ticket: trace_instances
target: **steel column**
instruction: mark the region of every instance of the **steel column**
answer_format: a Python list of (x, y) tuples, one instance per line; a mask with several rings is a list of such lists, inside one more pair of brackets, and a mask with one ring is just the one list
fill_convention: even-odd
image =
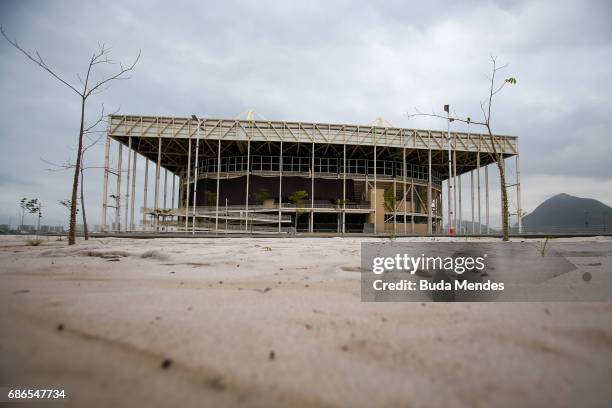
[(142, 218), (143, 230), (147, 229), (146, 228), (146, 219), (148, 210), (147, 206), (148, 196), (148, 187), (149, 165), (149, 159), (145, 156), (144, 155), (145, 164), (144, 181), (143, 204), (143, 211)]
[(131, 187), (132, 191), (131, 193), (130, 214), (130, 230), (135, 230), (135, 211), (136, 181), (137, 159), (137, 152), (133, 150), (132, 175), (132, 183)]
[(198, 119), (198, 127), (196, 131), (196, 143), (194, 165), (194, 173), (193, 192), (192, 215), (192, 235), (195, 235), (197, 204), (197, 189), (199, 169), (199, 148), (201, 125), (201, 121), (202, 120)]
[[(374, 189), (373, 187), (374, 195), (374, 205), (375, 209), (374, 216), (374, 232), (375, 236), (378, 233), (377, 228), (377, 216), (378, 212), (377, 199), (377, 150), (375, 134), (374, 135)], [(383, 214), (383, 218), (384, 220), (384, 216)]]
[(407, 232), (407, 208), (406, 185), (407, 168), (406, 163), (406, 153), (405, 140), (403, 140), (402, 145), (403, 145), (402, 152), (402, 157), (403, 179), (403, 204), (404, 202), (403, 210), (403, 214), (404, 234), (408, 233)]
[(218, 232), (219, 210), (219, 200), (220, 180), (220, 176), (221, 154), (221, 139), (218, 139), (218, 146), (217, 175), (216, 190), (216, 194), (215, 227), (215, 232)]
[(481, 187), (480, 164), (480, 151), (477, 156), (477, 212), (478, 226), (479, 234), (482, 234), (482, 229), (481, 206)]
[(486, 227), (486, 233), (488, 234), (490, 233), (489, 214), (489, 186), (488, 169), (489, 165), (485, 166), (485, 205)]
[(101, 222), (101, 228), (103, 232), (107, 231), (107, 217), (108, 195), (108, 182), (109, 164), (110, 142), (110, 138), (107, 134), (105, 148), (104, 170), (103, 187), (102, 213)]
[(427, 195), (428, 217), (428, 234), (433, 235), (432, 216), (432, 155), (430, 141), (428, 137), (428, 147), (429, 145), (428, 154), (428, 188)]
[(458, 234), (462, 234), (463, 221), (462, 216), (462, 188), (461, 175), (457, 176), (459, 177), (456, 176), (458, 185), (458, 205), (459, 203), (458, 212)]
[(311, 204), (310, 219), (309, 232), (313, 232), (314, 228), (314, 185), (315, 163), (315, 144), (313, 140), (312, 146), (312, 150), (311, 173)]
[(186, 193), (185, 202), (185, 232), (189, 231), (188, 230), (189, 213), (190, 191), (190, 186), (189, 186), (191, 175), (191, 133), (189, 127), (188, 152), (188, 160), (186, 172), (186, 178), (185, 195)]
[(118, 151), (117, 174), (116, 186), (115, 211), (115, 227), (120, 233), (121, 229), (120, 215), (121, 207), (120, 209), (121, 203), (121, 183), (122, 161), (122, 152), (123, 148), (121, 143), (118, 143)]
[(346, 234), (346, 143), (343, 143), (343, 198), (342, 221), (342, 234)]
[(475, 209), (474, 188), (474, 170), (470, 171), (470, 181), (471, 203), (471, 216), (472, 230), (472, 234), (475, 234)]
[(130, 187), (131, 169), (132, 147), (132, 138), (130, 135), (128, 138), (128, 145), (127, 156), (128, 160), (127, 167), (126, 193), (125, 207), (125, 211), (124, 220), (125, 218), (124, 227), (127, 232), (130, 228), (129, 219), (130, 191)]
[(279, 192), (278, 215), (278, 232), (281, 233), (282, 206), (282, 185), (283, 163), (283, 143), (284, 142), (280, 141), (280, 147), (279, 170)]
[(251, 173), (250, 166), (250, 137), (247, 141), (247, 160), (246, 181), (246, 185), (245, 212), (245, 231), (249, 232), (248, 231), (248, 223), (249, 201), (249, 195), (250, 171)]

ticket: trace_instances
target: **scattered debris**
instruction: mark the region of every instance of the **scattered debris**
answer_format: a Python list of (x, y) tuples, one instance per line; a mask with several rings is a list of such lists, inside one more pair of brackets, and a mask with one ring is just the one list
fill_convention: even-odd
[(382, 316), (381, 319), (382, 322), (387, 322), (388, 320), (386, 317)]
[(166, 369), (170, 368), (170, 367), (173, 363), (173, 361), (171, 359), (167, 358), (161, 362), (161, 367), (162, 369)]
[(342, 271), (351, 272), (361, 272), (361, 267), (359, 266), (342, 266), (341, 269)]
[(305, 327), (307, 330), (311, 330), (312, 328), (313, 327), (309, 324), (307, 323), (306, 322)]
[(23, 290), (18, 290), (11, 292), (14, 294), (23, 294), (28, 293), (31, 291), (28, 289), (21, 289)]
[(168, 272), (171, 274), (175, 274), (175, 271), (170, 271), (172, 272)]
[(222, 285), (223, 283), (223, 281), (219, 281), (219, 284)]
[(145, 252), (140, 255), (140, 258), (149, 258), (163, 261), (168, 259), (168, 256), (160, 251), (154, 250), (150, 250)]
[(544, 311), (546, 315), (550, 315), (551, 313), (549, 309), (548, 308), (544, 308)]
[(60, 323), (61, 324), (58, 324), (56, 328), (58, 332), (59, 331), (63, 331), (64, 327), (64, 325)]
[(222, 378), (220, 377), (215, 377), (211, 379), (206, 381), (205, 382), (205, 386), (214, 390), (218, 391), (222, 391), (226, 389), (226, 385), (224, 383)]
[(583, 272), (582, 279), (586, 282), (587, 282), (591, 281), (592, 277), (591, 273), (589, 272), (585, 272), (584, 274)]
[(342, 351), (348, 351), (349, 349), (350, 348), (346, 345), (342, 345), (341, 348)]
[(275, 358), (275, 353), (274, 351), (270, 351), (269, 355), (269, 359), (272, 360), (276, 359)]
[(267, 287), (264, 289), (253, 289), (256, 291), (260, 293), (265, 293), (271, 290), (271, 288)]

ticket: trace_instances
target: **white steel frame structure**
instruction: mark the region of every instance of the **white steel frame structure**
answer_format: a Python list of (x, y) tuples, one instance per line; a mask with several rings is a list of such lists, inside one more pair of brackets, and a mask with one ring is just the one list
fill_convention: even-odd
[[(230, 219), (234, 231), (256, 232), (258, 224), (268, 225), (267, 232), (286, 232), (291, 225), (291, 217), (303, 212), (308, 214), (308, 232), (315, 232), (315, 214), (333, 213), (337, 215), (337, 233), (347, 233), (347, 215), (362, 214), (368, 217), (374, 233), (413, 234), (439, 234), (444, 232), (442, 221), (442, 181), (450, 181), (454, 191), (448, 198), (451, 209), (460, 209), (456, 202), (456, 178), (475, 170), (477, 179), (477, 211), (472, 198), (472, 215), (476, 212), (480, 223), (480, 167), (485, 167), (486, 215), (488, 231), (488, 165), (492, 164), (494, 151), (501, 153), (504, 158), (516, 157), (516, 187), (518, 225), (521, 225), (518, 137), (495, 134), (493, 138), (482, 134), (388, 127), (384, 126), (234, 119), (110, 115), (107, 131), (102, 209), (102, 231), (108, 231), (108, 208), (115, 208), (113, 231), (165, 230), (164, 226), (172, 225), (175, 231), (195, 232), (199, 231), (220, 232), (219, 218), (226, 230)], [(150, 160), (155, 166), (153, 207), (147, 208), (148, 170), (139, 180), (144, 180), (145, 195), (141, 228), (137, 228), (134, 212), (137, 155), (142, 155), (147, 168)], [(278, 178), (279, 199), (274, 207), (248, 204), (253, 193), (249, 182), (253, 175)], [(297, 176), (310, 180), (310, 196), (301, 207), (283, 201), (283, 177)], [(242, 176), (246, 177), (245, 202), (219, 208), (220, 181)], [(339, 203), (326, 205), (316, 204), (315, 179), (336, 179), (342, 183)], [(204, 179), (214, 180), (216, 187), (215, 200), (208, 205), (197, 205), (198, 181)], [(363, 193), (367, 206), (347, 203), (347, 181), (363, 183)], [(122, 159), (124, 145), (127, 149), (128, 161), (126, 194), (122, 194)], [(273, 169), (256, 168), (261, 157), (278, 157), (279, 164)], [(109, 154), (111, 142), (118, 143), (117, 169), (110, 167)], [(116, 175), (116, 192), (113, 205), (109, 204), (109, 175)], [(371, 169), (362, 174), (350, 170), (360, 159)], [(389, 208), (379, 194), (396, 196), (398, 203)], [(306, 157), (310, 163), (303, 168), (292, 164)], [(297, 146), (298, 155), (289, 153), (287, 146)], [(169, 177), (171, 177), (171, 200), (167, 200)], [(159, 188), (162, 168), (164, 172), (164, 189)], [(125, 223), (121, 223), (122, 206), (126, 210)], [(331, 159), (333, 172), (324, 170)], [(425, 230), (420, 230), (414, 225), (425, 223)], [(449, 225), (455, 226), (457, 220), (448, 219)], [(151, 223), (146, 222), (147, 214), (152, 217)], [(173, 204), (166, 209), (167, 201)]]

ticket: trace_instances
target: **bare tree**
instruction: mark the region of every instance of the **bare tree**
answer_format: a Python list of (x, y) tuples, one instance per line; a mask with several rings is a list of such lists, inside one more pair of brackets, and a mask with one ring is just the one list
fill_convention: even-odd
[(493, 152), (489, 154), (496, 163), (499, 171), (500, 181), (503, 241), (509, 241), (509, 216), (508, 197), (506, 185), (505, 170), (503, 163), (503, 154), (498, 151), (491, 128), (492, 107), (494, 97), (508, 84), (515, 85), (517, 80), (513, 77), (509, 77), (503, 80), (502, 84), (496, 84), (496, 77), (501, 69), (507, 68), (507, 65), (498, 66), (496, 57), (491, 55), (492, 72), (490, 77), (488, 78), (490, 83), (489, 93), (486, 99), (480, 102), (481, 109), (483, 117), (483, 121), (474, 121), (469, 117), (462, 118), (456, 115), (450, 116), (441, 115), (434, 112), (430, 114), (417, 111), (417, 113), (408, 115), (409, 117), (416, 116), (428, 116), (452, 121), (456, 121), (468, 124), (480, 125), (486, 128), (489, 138), (491, 147)]
[[(83, 231), (84, 239), (88, 241), (89, 235), (87, 219), (85, 207), (84, 186), (84, 171), (90, 169), (99, 169), (105, 167), (99, 166), (85, 166), (85, 155), (88, 150), (98, 144), (98, 142), (102, 139), (104, 131), (95, 130), (98, 125), (105, 122), (105, 116), (104, 105), (102, 105), (100, 115), (96, 121), (89, 125), (84, 130), (84, 135), (87, 140), (82, 147), (80, 173), (80, 200), (81, 212), (83, 223)], [(60, 164), (41, 158), (42, 161), (50, 165), (49, 171), (63, 171), (75, 168), (75, 164), (69, 160), (67, 160), (63, 163)], [(70, 200), (64, 200), (61, 204), (65, 206), (66, 203), (70, 204)]]
[(103, 44), (98, 43), (98, 50), (91, 55), (84, 78), (77, 74), (80, 85), (74, 85), (63, 78), (51, 68), (37, 51), (32, 54), (21, 47), (15, 39), (10, 39), (0, 25), (0, 31), (3, 37), (14, 47), (22, 53), (29, 59), (79, 96), (81, 103), (80, 122), (77, 153), (75, 162), (72, 189), (68, 241), (69, 245), (76, 244), (76, 210), (79, 181), (82, 173), (81, 166), (84, 138), (86, 128), (85, 123), (85, 115), (87, 102), (89, 97), (100, 93), (109, 88), (113, 81), (129, 79), (128, 73), (134, 69), (140, 57), (140, 50), (132, 64), (125, 66), (119, 62), (119, 68), (114, 74), (110, 74), (98, 80), (93, 79), (94, 73), (99, 65), (114, 65), (115, 63), (110, 57), (110, 49)]

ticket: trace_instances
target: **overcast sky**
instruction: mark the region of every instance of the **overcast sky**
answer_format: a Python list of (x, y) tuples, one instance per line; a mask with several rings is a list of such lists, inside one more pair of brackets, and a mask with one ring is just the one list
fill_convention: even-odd
[[(107, 109), (129, 114), (223, 117), (232, 118), (251, 107), (267, 119), (368, 124), (380, 115), (397, 127), (445, 128), (445, 123), (433, 119), (405, 117), (416, 107), (427, 112), (448, 102), (458, 114), (479, 117), (479, 101), (486, 96), (490, 54), (509, 64), (503, 75), (517, 77), (518, 85), (506, 88), (496, 99), (492, 121), (495, 132), (520, 136), (523, 208), (530, 212), (543, 200), (559, 192), (594, 198), (612, 206), (612, 48), (612, 7), (608, 1), (436, 1), (418, 2), (395, 1), (162, 2), (142, 1), (61, 1), (5, 1), (0, 2), (0, 24), (28, 50), (38, 50), (47, 62), (66, 78), (76, 84), (99, 40), (112, 47), (114, 59), (130, 62), (141, 48), (143, 54), (131, 80), (120, 82), (90, 101), (88, 115), (94, 119), (103, 102)], [(29, 61), (3, 39), (0, 43), (0, 136), (2, 151), (0, 163), (0, 222), (17, 224), (18, 202), (21, 197), (40, 197), (47, 206), (43, 223), (66, 224), (66, 212), (56, 201), (70, 196), (71, 176), (68, 172), (50, 173), (41, 158), (58, 162), (73, 158), (79, 122), (79, 98)], [(102, 171), (89, 169), (86, 179), (86, 198), (92, 223), (99, 223)], [(492, 223), (499, 224), (499, 191), (492, 191)], [(102, 144), (87, 157), (89, 166), (103, 163)]]

